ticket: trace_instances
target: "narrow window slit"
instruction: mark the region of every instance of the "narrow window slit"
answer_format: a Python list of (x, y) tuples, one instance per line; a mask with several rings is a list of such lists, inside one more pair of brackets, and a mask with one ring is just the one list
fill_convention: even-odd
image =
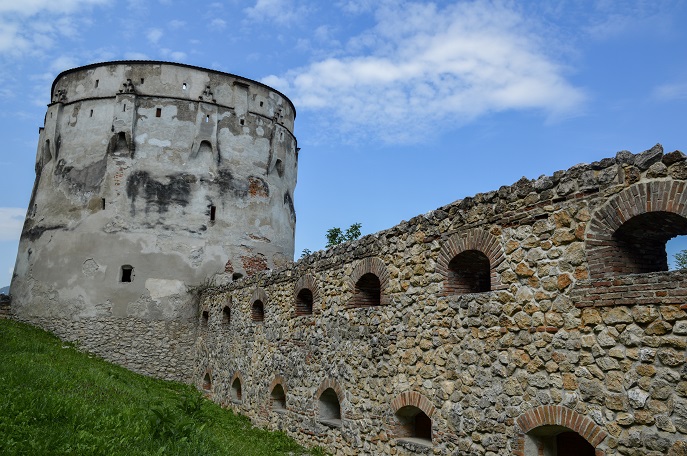
[(119, 280), (123, 283), (129, 283), (133, 281), (133, 267), (130, 265), (123, 265), (121, 268), (121, 280)]
[(94, 112), (91, 108), (90, 113), (90, 117), (93, 117), (93, 112)]
[(96, 79), (95, 82), (95, 88), (98, 88), (99, 84), (99, 80)]
[(215, 207), (214, 205), (210, 207), (210, 219), (211, 221), (215, 221), (216, 219), (216, 205)]
[(157, 108), (156, 111), (156, 117), (161, 117), (161, 108)]
[(101, 207), (103, 211), (106, 207), (106, 200), (107, 199), (103, 198), (101, 200)]

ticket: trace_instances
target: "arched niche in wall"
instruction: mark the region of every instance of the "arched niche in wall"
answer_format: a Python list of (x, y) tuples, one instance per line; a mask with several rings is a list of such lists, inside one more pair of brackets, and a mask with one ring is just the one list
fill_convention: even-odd
[(209, 369), (207, 369), (204, 374), (202, 386), (202, 389), (207, 392), (210, 392), (212, 389), (212, 371)]
[(319, 422), (333, 428), (338, 428), (342, 426), (342, 420), (344, 417), (342, 410), (341, 403), (344, 396), (343, 391), (336, 380), (332, 379), (327, 379), (322, 382), (315, 395), (317, 407), (316, 414)]
[(114, 133), (109, 142), (108, 147), (108, 154), (116, 155), (121, 156), (128, 156), (133, 157), (134, 153), (134, 148), (131, 136), (128, 132), (120, 131), (115, 133)]
[(388, 288), (389, 276), (385, 263), (380, 259), (375, 257), (370, 257), (360, 260), (357, 264), (354, 269), (349, 280), (349, 285), (353, 295), (347, 303), (347, 307), (352, 308), (369, 307), (373, 306), (386, 305), (389, 303), (389, 298), (386, 293), (386, 289)]
[(231, 305), (232, 301), (231, 298), (227, 298), (226, 302), (222, 308), (222, 326), (226, 327), (230, 325), (231, 321)]
[(585, 236), (586, 251), (591, 279), (609, 278), (621, 275), (665, 271), (669, 270), (665, 244), (674, 237), (687, 234), (687, 183), (680, 181), (654, 181), (632, 185), (612, 197), (602, 206), (593, 212)]
[(213, 146), (210, 141), (206, 140), (202, 140), (195, 148), (195, 149), (191, 155), (191, 159), (198, 159), (202, 160), (207, 163), (212, 163), (213, 159), (219, 160), (219, 154), (215, 152)]
[(270, 394), (270, 405), (272, 410), (280, 412), (286, 411), (286, 398), (285, 381), (282, 376), (276, 375), (271, 383), (269, 388)]
[(40, 167), (42, 168), (52, 160), (53, 156), (51, 149), (50, 140), (46, 139), (43, 145), (41, 153), (40, 162)]
[(200, 320), (200, 326), (202, 330), (206, 330), (208, 328), (209, 324), (209, 318), (210, 314), (209, 307), (205, 306), (204, 306), (201, 311)]
[(578, 413), (566, 407), (550, 405), (537, 407), (526, 412), (516, 419), (515, 441), (513, 443), (513, 455), (524, 456), (604, 456), (604, 451), (598, 448), (607, 436), (606, 432), (589, 418)]
[(258, 288), (253, 291), (250, 302), (251, 302), (251, 319), (253, 322), (260, 323), (264, 322), (265, 318), (265, 312), (267, 304), (267, 294), (262, 288)]
[(295, 316), (311, 315), (314, 310), (315, 303), (319, 301), (319, 290), (313, 276), (309, 274), (305, 274), (299, 278), (294, 287), (294, 293), (295, 301), (294, 306)]
[(394, 425), (393, 434), (397, 439), (407, 441), (424, 446), (428, 446), (432, 445), (432, 417), (437, 409), (428, 398), (417, 392), (409, 391), (401, 394), (392, 401), (391, 406), (394, 413)]
[(485, 292), (501, 288), (500, 275), (496, 272), (498, 267), (506, 258), (498, 238), (483, 228), (474, 228), (461, 233), (455, 234), (444, 242), (440, 251), (437, 263), (437, 271), (444, 277), (443, 288), (444, 295), (448, 295)]
[(242, 377), (240, 372), (236, 372), (232, 378), (230, 386), (230, 398), (232, 402), (237, 403), (243, 403), (243, 384)]

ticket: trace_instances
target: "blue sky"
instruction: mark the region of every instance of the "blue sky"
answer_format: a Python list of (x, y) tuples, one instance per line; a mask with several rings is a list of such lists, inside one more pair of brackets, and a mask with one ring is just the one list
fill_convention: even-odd
[[(297, 213), (296, 252), (322, 249), (327, 228), (361, 222), (364, 234), (378, 231), (461, 198), (512, 184), (523, 176), (531, 178), (614, 155), (618, 150), (642, 151), (660, 142), (667, 151), (687, 149), (687, 3), (679, 0), (442, 1), (332, 0), (228, 0), (215, 2), (164, 0), (0, 0), (0, 170), (0, 287), (10, 282), (21, 225), (32, 187), (36, 143), (54, 77), (62, 70), (99, 61), (134, 59), (174, 61), (230, 72), (265, 82), (286, 94), (297, 105), (296, 133), (301, 149), (295, 202)], [(687, 242), (670, 248), (687, 248)]]

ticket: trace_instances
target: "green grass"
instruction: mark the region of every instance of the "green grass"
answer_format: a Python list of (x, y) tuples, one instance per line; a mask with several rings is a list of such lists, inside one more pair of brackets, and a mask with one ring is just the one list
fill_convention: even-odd
[(253, 428), (247, 418), (232, 413), (203, 398), (199, 392), (187, 385), (144, 377), (79, 351), (48, 333), (27, 325), (7, 320), (0, 320), (0, 454), (5, 455), (221, 455), (282, 455), (323, 454), (319, 448), (309, 453), (284, 434)]

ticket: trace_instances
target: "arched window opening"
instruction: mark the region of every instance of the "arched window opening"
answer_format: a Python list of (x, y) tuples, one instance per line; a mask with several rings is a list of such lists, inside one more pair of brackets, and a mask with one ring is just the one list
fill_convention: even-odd
[(257, 300), (253, 302), (251, 309), (251, 317), (254, 322), (264, 322), (264, 305), (261, 300)]
[(525, 441), (524, 456), (595, 456), (595, 450), (593, 446), (578, 433), (571, 430), (563, 426), (555, 425), (544, 425), (536, 428), (527, 433), (527, 437)]
[(222, 311), (222, 324), (224, 325), (228, 325), (230, 324), (231, 316), (231, 312), (229, 306), (224, 306), (223, 310)]
[(298, 293), (296, 300), (296, 315), (299, 316), (304, 315), (308, 315), (312, 314), (313, 310), (313, 294), (311, 290), (307, 288), (302, 288)]
[(355, 289), (355, 293), (353, 303), (354, 306), (360, 307), (379, 306), (381, 298), (381, 286), (379, 278), (374, 273), (366, 273), (356, 282)]
[(111, 149), (113, 154), (120, 155), (129, 155), (129, 148), (125, 132), (120, 132), (114, 135), (110, 143), (110, 148), (114, 141), (114, 147), (115, 148)]
[(339, 399), (334, 389), (328, 388), (319, 396), (319, 421), (325, 424), (335, 427), (341, 427), (341, 412)]
[(491, 291), (490, 264), (489, 258), (482, 252), (478, 250), (465, 250), (454, 257), (448, 264), (448, 278), (446, 286), (448, 294), (455, 294), (478, 293)]
[(397, 411), (395, 415), (399, 423), (397, 430), (397, 435), (400, 439), (422, 444), (426, 445), (432, 443), (432, 424), (431, 420), (422, 410), (417, 407), (408, 405), (401, 408)]
[(648, 273), (668, 270), (667, 242), (671, 239), (681, 235), (687, 235), (687, 219), (677, 214), (670, 212), (649, 212), (633, 217), (619, 227), (612, 236), (613, 240), (605, 251), (604, 256), (607, 260), (606, 266), (620, 274)]
[(241, 382), (239, 378), (235, 378), (231, 386), (231, 399), (236, 402), (238, 402), (242, 401), (242, 387)]
[(209, 373), (206, 373), (203, 380), (203, 390), (208, 391), (210, 391), (212, 387), (212, 383), (211, 378)]
[(271, 397), (272, 409), (277, 411), (281, 411), (286, 410), (286, 402), (285, 393), (283, 388), (281, 384), (277, 384), (273, 389), (271, 393)]
[(209, 321), (209, 312), (208, 310), (204, 310), (201, 315), (201, 325), (203, 329), (207, 328)]
[(687, 269), (687, 254), (682, 254), (683, 251), (687, 251), (687, 236), (676, 236), (668, 241), (666, 244), (666, 252), (668, 259), (669, 270)]
[(197, 150), (190, 157), (194, 159), (199, 158), (207, 160), (212, 160), (213, 154), (213, 148), (211, 143), (206, 140), (202, 140)]

